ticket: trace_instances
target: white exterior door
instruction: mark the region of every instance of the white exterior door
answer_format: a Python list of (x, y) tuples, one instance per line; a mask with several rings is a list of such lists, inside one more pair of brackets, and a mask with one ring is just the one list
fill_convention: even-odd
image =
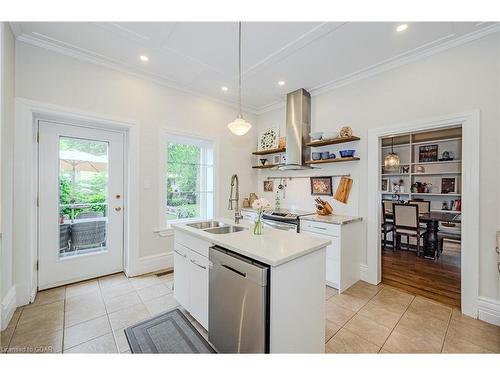
[(39, 263), (38, 280), (39, 290), (117, 272), (123, 270), (124, 135), (123, 133), (70, 125), (55, 122), (39, 121), (39, 176), (38, 219), (39, 225), (38, 258)]

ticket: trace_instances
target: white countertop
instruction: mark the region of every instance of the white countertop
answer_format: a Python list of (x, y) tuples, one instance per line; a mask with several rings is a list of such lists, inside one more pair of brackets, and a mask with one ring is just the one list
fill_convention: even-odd
[(253, 235), (253, 223), (243, 220), (238, 224), (234, 224), (234, 222), (227, 219), (218, 220), (228, 224), (246, 227), (248, 230), (238, 232), (223, 234), (214, 234), (187, 226), (188, 223), (174, 224), (172, 226), (175, 230), (179, 230), (248, 257), (269, 265), (275, 267), (328, 246), (331, 241), (320, 238), (302, 234), (265, 227), (263, 235)]
[(362, 217), (339, 215), (334, 214), (329, 216), (313, 215), (309, 215), (300, 217), (300, 220), (308, 221), (323, 222), (333, 224), (342, 225), (362, 220)]

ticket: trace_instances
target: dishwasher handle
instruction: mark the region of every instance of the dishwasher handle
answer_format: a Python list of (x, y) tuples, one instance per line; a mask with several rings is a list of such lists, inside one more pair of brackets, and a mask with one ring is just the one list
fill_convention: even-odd
[(225, 264), (221, 264), (221, 266), (241, 276), (244, 278), (246, 278), (246, 273), (239, 271), (236, 269), (230, 266)]

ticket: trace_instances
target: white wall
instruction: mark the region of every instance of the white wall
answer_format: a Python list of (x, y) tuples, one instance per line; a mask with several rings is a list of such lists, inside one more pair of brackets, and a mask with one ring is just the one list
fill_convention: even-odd
[[(255, 179), (248, 156), (253, 149), (253, 130), (245, 136), (239, 137), (232, 135), (227, 128), (227, 123), (235, 117), (236, 109), (207, 99), (195, 96), (176, 90), (117, 71), (82, 61), (17, 41), (16, 48), (16, 97), (33, 100), (100, 114), (116, 118), (124, 118), (138, 123), (140, 127), (140, 199), (140, 256), (144, 257), (172, 251), (172, 239), (159, 236), (152, 231), (159, 228), (159, 209), (160, 179), (158, 139), (161, 127), (181, 132), (217, 137), (219, 144), (219, 172), (218, 187), (215, 198), (218, 202), (216, 209), (223, 216), (227, 215), (227, 201), (229, 194), (230, 177), (234, 173), (239, 174), (241, 194), (246, 196), (254, 189)], [(252, 115), (246, 115), (252, 123), (256, 121)]]
[[(499, 187), (500, 170), (499, 163), (499, 103), (500, 43), (499, 32), (484, 38), (352, 84), (317, 96), (312, 97), (312, 131), (338, 130), (343, 124), (349, 124), (361, 139), (356, 148), (361, 161), (350, 163), (337, 164), (321, 170), (326, 174), (343, 173), (348, 170), (353, 176), (355, 190), (351, 196), (351, 202), (347, 207), (335, 201), (334, 208), (340, 213), (367, 215), (367, 177), (366, 142), (368, 129), (437, 116), (477, 109), (481, 110), (481, 163), (480, 176), (481, 180), (480, 221), (480, 295), (499, 300), (500, 282), (497, 266), (498, 259), (495, 253), (495, 232), (499, 227), (500, 192)], [(289, 183), (288, 197), (282, 206), (305, 208), (313, 207), (307, 180), (295, 180)], [(285, 121), (285, 107), (260, 115), (258, 119), (259, 129), (279, 125), (284, 131)], [(273, 172), (259, 172), (258, 189), (262, 191), (262, 179)], [(366, 252), (363, 257), (366, 262)]]
[(0, 241), (0, 292), (1, 312), (2, 316), (1, 323), (3, 328), (10, 317), (11, 312), (9, 305), (13, 302), (8, 299), (13, 298), (15, 304), (15, 295), (12, 289), (13, 285), (12, 270), (13, 266), (12, 247), (12, 169), (14, 113), (14, 86), (15, 64), (15, 40), (12, 31), (7, 23), (1, 23), (1, 70), (1, 125), (0, 130), (1, 134), (0, 138), (1, 144), (0, 192), (1, 197), (0, 204), (0, 232), (2, 235)]

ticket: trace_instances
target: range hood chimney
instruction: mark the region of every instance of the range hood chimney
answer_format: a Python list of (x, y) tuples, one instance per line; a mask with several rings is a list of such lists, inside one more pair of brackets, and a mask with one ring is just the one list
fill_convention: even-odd
[(281, 170), (290, 170), (311, 169), (311, 167), (304, 165), (304, 161), (310, 157), (310, 148), (305, 145), (310, 141), (311, 113), (311, 94), (304, 89), (299, 89), (288, 94), (287, 95), (286, 118), (286, 164), (278, 168)]

